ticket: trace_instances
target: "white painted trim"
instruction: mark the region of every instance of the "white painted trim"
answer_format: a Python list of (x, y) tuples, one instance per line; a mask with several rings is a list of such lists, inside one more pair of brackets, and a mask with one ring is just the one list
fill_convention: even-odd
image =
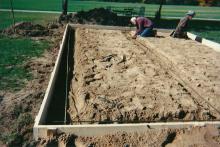
[[(220, 44), (213, 41), (208, 40), (204, 38), (202, 38), (202, 42), (201, 43), (213, 49), (218, 52), (220, 52)], [(197, 36), (191, 33), (187, 32), (187, 35), (190, 39), (195, 40)]]
[(202, 44), (204, 44), (214, 49), (215, 51), (220, 52), (220, 44), (206, 39), (203, 39), (202, 42)]
[(94, 136), (101, 136), (109, 134), (111, 134), (119, 132), (125, 132), (129, 133), (134, 132), (139, 132), (139, 133), (147, 131), (151, 129), (175, 129), (180, 128), (178, 129), (184, 128), (188, 128), (198, 126), (202, 126), (211, 125), (218, 128), (220, 127), (220, 121), (209, 121), (199, 122), (193, 121), (195, 122), (167, 122), (147, 123), (125, 124), (102, 124), (82, 125), (40, 125), (36, 128), (38, 132), (38, 133), (35, 139), (39, 139), (37, 137), (47, 138), (48, 130), (53, 130), (57, 133), (62, 133), (64, 132), (68, 134), (73, 134), (79, 136), (85, 136), (89, 137)]
[(196, 39), (196, 35), (195, 35), (191, 33), (187, 32), (187, 35), (190, 39), (195, 40)]
[(51, 95), (53, 91), (52, 91), (54, 86), (56, 77), (58, 73), (58, 67), (61, 61), (61, 56), (63, 52), (65, 40), (66, 40), (68, 30), (69, 26), (67, 23), (65, 30), (62, 41), (60, 47), (60, 48), (55, 65), (53, 70), (51, 74), (50, 80), (48, 86), (43, 100), (39, 111), (35, 119), (34, 130), (33, 128), (34, 133), (34, 137), (35, 139), (38, 133), (37, 130), (39, 129), (36, 129), (41, 122), (45, 120), (42, 119), (44, 119), (47, 112), (48, 106), (50, 102), (51, 96), (49, 95)]

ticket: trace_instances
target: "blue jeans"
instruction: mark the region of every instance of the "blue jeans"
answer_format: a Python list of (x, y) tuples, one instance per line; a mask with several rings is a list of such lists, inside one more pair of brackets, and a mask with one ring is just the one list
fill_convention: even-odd
[(151, 27), (149, 28), (145, 28), (139, 35), (142, 37), (148, 37), (152, 36), (152, 32), (153, 28)]

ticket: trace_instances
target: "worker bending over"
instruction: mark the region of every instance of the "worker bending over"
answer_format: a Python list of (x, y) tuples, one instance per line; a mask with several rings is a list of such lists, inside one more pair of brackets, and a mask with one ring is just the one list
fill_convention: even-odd
[(188, 14), (187, 12), (185, 17), (181, 19), (176, 28), (174, 32), (171, 33), (171, 36), (175, 38), (188, 38), (187, 35), (188, 22), (195, 16), (195, 12), (190, 10), (189, 12), (188, 10)]
[(136, 39), (137, 35), (139, 35), (143, 37), (148, 37), (153, 36), (153, 23), (150, 19), (143, 17), (132, 17), (130, 20), (132, 24), (136, 26), (136, 31), (132, 38), (135, 39)]

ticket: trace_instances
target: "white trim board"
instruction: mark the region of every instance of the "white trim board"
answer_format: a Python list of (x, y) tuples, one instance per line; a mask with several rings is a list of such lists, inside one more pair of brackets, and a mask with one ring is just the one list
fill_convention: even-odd
[(35, 128), (35, 132), (38, 134), (34, 134), (35, 140), (39, 139), (37, 138), (39, 137), (44, 138), (48, 137), (48, 132), (52, 132), (51, 131), (55, 134), (62, 133), (64, 132), (68, 134), (73, 134), (79, 136), (84, 136), (88, 137), (95, 136), (101, 136), (109, 134), (113, 134), (119, 132), (125, 132), (129, 133), (136, 132), (140, 133), (145, 132), (150, 130), (163, 129), (176, 129), (191, 128), (197, 126), (204, 126), (211, 125), (217, 128), (219, 128), (220, 126), (220, 122), (218, 121), (209, 121), (199, 122), (193, 121), (195, 122), (166, 122), (150, 123), (146, 123), (126, 124), (102, 124), (82, 125), (40, 125)]
[(204, 38), (202, 38), (198, 36), (191, 33), (187, 32), (187, 35), (190, 39), (195, 40), (213, 49), (218, 52), (220, 52), (220, 44), (213, 41), (208, 40)]
[(67, 24), (65, 29), (61, 45), (60, 44), (60, 48), (54, 68), (51, 74), (50, 80), (48, 86), (43, 100), (39, 111), (35, 119), (35, 121), (33, 131), (34, 133), (34, 137), (35, 139), (37, 134), (38, 136), (38, 129), (37, 129), (40, 124), (41, 123), (45, 120), (46, 114), (47, 113), (49, 104), (51, 100), (51, 95), (53, 91), (53, 88), (55, 84), (55, 80), (57, 76), (58, 72), (58, 67), (61, 62), (61, 56), (63, 52), (64, 47), (64, 43), (67, 37), (67, 33), (69, 29), (70, 26)]

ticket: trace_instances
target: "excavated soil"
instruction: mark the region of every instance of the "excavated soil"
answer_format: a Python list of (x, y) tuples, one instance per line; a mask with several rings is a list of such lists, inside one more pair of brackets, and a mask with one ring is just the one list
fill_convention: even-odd
[(87, 11), (80, 11), (75, 14), (69, 16), (71, 17), (69, 18), (72, 23), (88, 24), (92, 24), (109, 25), (115, 25), (119, 24), (119, 19), (116, 13), (114, 13), (109, 10), (102, 8), (97, 8)]
[(191, 40), (177, 39), (170, 38), (168, 33), (164, 33), (158, 34), (164, 37), (158, 38), (138, 38), (138, 40), (142, 42), (146, 47), (152, 48), (158, 53), (168, 58), (172, 62), (174, 66), (178, 68), (178, 71), (180, 75), (186, 82), (190, 83), (194, 90), (199, 94), (201, 98), (214, 107), (220, 112), (220, 75), (219, 77), (220, 69), (220, 53), (215, 51), (212, 49), (200, 43)]
[(49, 29), (47, 29), (47, 28), (43, 26), (38, 24), (34, 24), (30, 22), (18, 22), (20, 23), (16, 23), (15, 26), (12, 26), (4, 30), (3, 29), (3, 34), (9, 35), (13, 35), (15, 34), (19, 36), (33, 37), (48, 36), (49, 34)]
[[(135, 41), (131, 39), (129, 33), (112, 30), (76, 29), (75, 51), (74, 60), (74, 77), (72, 81), (69, 99), (69, 113), (71, 118), (72, 124), (79, 123), (111, 123), (115, 122), (122, 123), (134, 122), (159, 121), (184, 120), (214, 120), (220, 118), (219, 112), (212, 105), (202, 100), (199, 94), (189, 85), (180, 79), (176, 72), (170, 72), (169, 65), (165, 64), (161, 59), (154, 55), (149, 48), (144, 48), (139, 45)], [(198, 68), (192, 68), (188, 70), (184, 70), (190, 78), (195, 76)], [(172, 48), (178, 48), (180, 42), (176, 40), (173, 44)], [(189, 47), (199, 45), (191, 40), (190, 44), (184, 45)], [(161, 42), (156, 42), (159, 38), (149, 38), (159, 45)], [(168, 43), (163, 42), (162, 46), (166, 47)], [(188, 60), (182, 63), (188, 65)], [(197, 47), (208, 48), (201, 45)], [(173, 40), (171, 37), (167, 40)], [(166, 39), (167, 37), (161, 39)]]
[(63, 23), (69, 22), (77, 24), (90, 24), (114, 26), (126, 26), (130, 25), (130, 17), (122, 16), (118, 16), (117, 13), (115, 13), (110, 10), (103, 8), (95, 8), (87, 11), (83, 11), (83, 10), (73, 14), (74, 13), (69, 13), (67, 16), (62, 14), (60, 15), (59, 20), (60, 24), (61, 23), (65, 22)]

